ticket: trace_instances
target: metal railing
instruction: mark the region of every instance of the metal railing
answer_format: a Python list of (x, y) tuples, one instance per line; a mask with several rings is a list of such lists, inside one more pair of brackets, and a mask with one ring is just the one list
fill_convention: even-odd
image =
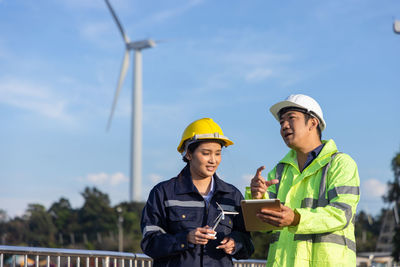
[[(107, 267), (152, 267), (152, 259), (143, 254), (110, 251), (90, 250), (67, 249), (53, 248), (28, 247), (14, 246), (0, 246), (0, 267), (6, 267), (10, 266), (15, 267), (28, 267), (32, 266), (39, 267), (59, 267), (64, 266), (69, 267), (73, 266), (80, 267), (100, 267), (98, 266)], [(234, 267), (264, 267), (266, 264), (266, 260), (234, 260)]]

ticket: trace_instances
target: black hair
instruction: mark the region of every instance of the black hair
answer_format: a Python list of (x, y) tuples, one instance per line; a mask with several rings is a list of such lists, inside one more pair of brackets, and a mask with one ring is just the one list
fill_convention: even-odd
[[(188, 146), (186, 154), (189, 153), (193, 153), (200, 144), (202, 142), (197, 142), (193, 143)], [(182, 159), (184, 162), (189, 163), (189, 160), (185, 157), (187, 156), (183, 156)]]
[(289, 111), (296, 111), (300, 112), (304, 114), (305, 121), (306, 125), (310, 119), (313, 118), (317, 118), (318, 120), (317, 132), (320, 139), (321, 141), (322, 137), (322, 132), (320, 126), (321, 121), (315, 113), (311, 111), (307, 111), (306, 109), (298, 107), (289, 106), (289, 107), (282, 108), (278, 113), (278, 117), (281, 118), (282, 115)]
[[(202, 142), (207, 141), (213, 141), (219, 143), (221, 146), (221, 148), (226, 144), (222, 141), (217, 140), (213, 139), (203, 139), (193, 143), (188, 146), (186, 154), (190, 153), (192, 154)], [(189, 160), (188, 160), (185, 155), (184, 157), (183, 155), (182, 160), (188, 164), (189, 164)], [(185, 145), (184, 143), (183, 145)]]

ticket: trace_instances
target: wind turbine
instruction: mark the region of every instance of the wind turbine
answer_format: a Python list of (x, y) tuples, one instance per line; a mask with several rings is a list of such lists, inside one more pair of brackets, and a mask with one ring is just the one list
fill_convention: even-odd
[(134, 68), (133, 83), (131, 129), (131, 149), (130, 154), (131, 158), (130, 171), (130, 201), (141, 201), (142, 159), (142, 56), (141, 51), (144, 49), (155, 47), (156, 42), (151, 39), (143, 40), (132, 42), (125, 33), (123, 28), (114, 10), (108, 0), (105, 1), (113, 17), (122, 36), (125, 46), (125, 51), (120, 74), (107, 126), (107, 131), (110, 127), (113, 116), (117, 103), (119, 94), (129, 66), (130, 56), (130, 51), (134, 49)]
[(400, 22), (399, 20), (395, 20), (393, 24), (393, 30), (396, 34), (400, 34)]

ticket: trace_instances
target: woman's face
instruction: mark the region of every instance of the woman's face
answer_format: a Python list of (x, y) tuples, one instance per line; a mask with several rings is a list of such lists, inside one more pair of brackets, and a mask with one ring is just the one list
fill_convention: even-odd
[(199, 146), (191, 154), (189, 151), (186, 157), (190, 163), (190, 169), (193, 179), (198, 179), (211, 178), (216, 171), (221, 161), (221, 151), (222, 147), (220, 143), (211, 141), (204, 141), (206, 142), (201, 142)]

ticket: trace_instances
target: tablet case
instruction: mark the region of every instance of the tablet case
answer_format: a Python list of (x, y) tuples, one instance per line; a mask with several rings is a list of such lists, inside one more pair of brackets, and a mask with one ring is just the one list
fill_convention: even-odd
[(241, 200), (241, 204), (246, 231), (264, 231), (279, 230), (283, 227), (277, 227), (270, 224), (266, 223), (259, 219), (256, 215), (261, 209), (271, 209), (279, 211), (281, 210), (280, 205), (280, 199), (254, 199), (250, 200)]

